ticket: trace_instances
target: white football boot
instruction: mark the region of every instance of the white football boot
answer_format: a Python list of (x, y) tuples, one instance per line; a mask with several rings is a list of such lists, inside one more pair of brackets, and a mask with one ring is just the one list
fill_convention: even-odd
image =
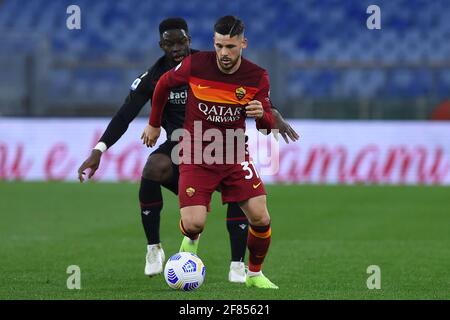
[(230, 269), (228, 278), (230, 282), (239, 283), (245, 283), (246, 281), (246, 271), (244, 262), (242, 262), (232, 261), (230, 265)]
[(164, 251), (161, 245), (162, 244), (155, 244), (153, 245), (148, 245), (147, 248), (146, 261), (144, 273), (148, 276), (153, 276), (159, 274), (163, 272), (163, 267), (165, 260), (165, 256)]

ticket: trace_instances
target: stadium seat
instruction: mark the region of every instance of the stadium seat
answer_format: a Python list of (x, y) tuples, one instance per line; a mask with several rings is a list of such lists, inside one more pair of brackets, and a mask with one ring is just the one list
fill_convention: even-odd
[[(242, 16), (247, 26), (246, 34), (253, 50), (275, 50), (291, 61), (387, 63), (414, 63), (443, 61), (450, 56), (450, 43), (445, 41), (450, 33), (450, 1), (403, 0), (395, 1), (378, 1), (378, 5), (383, 8), (382, 32), (368, 30), (365, 26), (367, 15), (365, 10), (371, 1), (304, 1), (282, 0), (274, 2), (269, 0), (255, 1), (248, 10), (242, 8), (242, 1), (234, 1), (220, 3), (195, 0), (185, 2), (181, 5), (175, 1), (118, 1), (98, 0), (94, 1), (82, 0), (76, 1), (82, 11), (82, 32), (68, 30), (63, 28), (66, 16), (60, 15), (72, 1), (28, 0), (21, 1), (5, 0), (0, 3), (0, 30), (4, 33), (26, 34), (31, 33), (47, 35), (54, 58), (69, 60), (80, 59), (91, 61), (118, 61), (123, 60), (136, 61), (145, 57), (151, 46), (156, 44), (158, 40), (156, 29), (159, 20), (169, 16), (183, 16), (188, 20), (193, 38), (193, 47), (212, 50), (211, 33), (213, 22), (226, 11)], [(413, 81), (412, 75), (405, 75), (402, 70), (389, 70), (389, 76), (380, 76), (376, 69), (366, 75), (359, 70), (327, 72), (320, 72), (315, 75), (302, 76), (303, 70), (299, 69), (290, 72), (287, 91), (288, 95), (302, 94), (323, 97), (331, 92), (340, 95), (372, 96), (376, 94), (382, 94), (402, 96), (406, 94), (420, 95), (429, 90), (429, 80)], [(101, 86), (98, 92), (104, 92), (106, 86), (102, 83), (90, 83), (90, 86)], [(105, 78), (112, 86), (121, 84), (112, 78)], [(443, 92), (447, 82), (440, 86), (439, 92)], [(56, 72), (51, 74), (59, 80), (61, 76)], [(18, 49), (6, 46), (5, 51)], [(90, 81), (87, 77), (78, 81)], [(339, 83), (338, 78), (342, 78), (343, 83)], [(50, 83), (58, 83), (55, 78)]]

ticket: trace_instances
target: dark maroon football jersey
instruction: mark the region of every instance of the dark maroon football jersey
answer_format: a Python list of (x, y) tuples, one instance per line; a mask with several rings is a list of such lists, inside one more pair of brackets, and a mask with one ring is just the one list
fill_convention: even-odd
[[(155, 127), (160, 127), (164, 107), (167, 101), (170, 88), (177, 87), (187, 84), (189, 86), (184, 127), (190, 135), (189, 137), (183, 136), (183, 142), (187, 137), (193, 145), (201, 145), (203, 150), (213, 141), (217, 141), (216, 133), (218, 129), (222, 134), (225, 151), (227, 143), (226, 135), (233, 131), (245, 132), (245, 108), (251, 100), (258, 100), (263, 104), (264, 114), (262, 118), (256, 120), (257, 129), (274, 129), (274, 121), (271, 110), (271, 105), (269, 97), (269, 79), (267, 71), (244, 58), (243, 57), (238, 70), (231, 74), (222, 73), (217, 65), (215, 52), (198, 52), (186, 58), (177, 66), (163, 75), (158, 82), (153, 95), (152, 104), (152, 111), (150, 117), (149, 124)], [(210, 129), (216, 129), (216, 131), (206, 131)]]

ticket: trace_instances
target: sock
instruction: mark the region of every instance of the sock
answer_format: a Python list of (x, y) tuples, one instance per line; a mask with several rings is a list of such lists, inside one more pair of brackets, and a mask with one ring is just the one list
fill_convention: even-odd
[(255, 272), (249, 271), (248, 270), (247, 275), (250, 277), (258, 276), (262, 274), (262, 271)]
[(249, 251), (249, 262), (248, 266), (250, 272), (260, 272), (261, 270), (262, 264), (267, 253), (270, 245), (271, 239), (271, 229), (270, 224), (265, 226), (256, 226), (250, 225), (249, 228), (247, 244)]
[(193, 241), (198, 239), (200, 233), (192, 234), (194, 233), (188, 233), (185, 229), (183, 225), (183, 223), (181, 219), (180, 219), (179, 223), (179, 227), (183, 235), (189, 238)]
[(140, 204), (141, 210), (141, 216), (142, 222), (147, 240), (148, 245), (151, 245), (160, 243), (160, 213), (163, 206), (163, 202), (160, 184), (151, 180), (146, 179), (142, 177), (140, 186), (139, 195)]
[(245, 254), (247, 245), (248, 229), (248, 220), (244, 213), (236, 202), (228, 203), (226, 223), (229, 234), (231, 250), (231, 261), (236, 261), (243, 262), (245, 258)]

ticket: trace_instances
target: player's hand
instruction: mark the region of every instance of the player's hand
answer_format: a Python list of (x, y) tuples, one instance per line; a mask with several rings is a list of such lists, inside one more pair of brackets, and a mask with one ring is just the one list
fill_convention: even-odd
[(84, 172), (86, 169), (90, 169), (88, 176), (89, 180), (94, 175), (100, 164), (100, 161), (102, 154), (101, 150), (93, 149), (90, 156), (85, 160), (79, 168), (78, 171), (78, 178), (80, 182), (84, 182), (84, 177), (82, 176), (86, 173)]
[[(286, 122), (279, 112), (275, 109), (271, 109), (275, 120), (275, 127), (281, 135), (287, 144), (289, 141), (288, 137), (294, 142), (298, 140), (300, 137), (298, 133), (290, 126), (288, 122)], [(278, 137), (274, 130), (274, 136), (278, 141)]]
[(156, 143), (160, 135), (161, 128), (156, 128), (150, 125), (147, 125), (143, 132), (141, 136), (142, 141), (143, 139), (143, 144), (144, 144), (148, 147), (153, 147)]
[(258, 119), (263, 117), (264, 111), (263, 107), (261, 102), (257, 100), (251, 100), (246, 107), (246, 113), (247, 117), (253, 117)]

